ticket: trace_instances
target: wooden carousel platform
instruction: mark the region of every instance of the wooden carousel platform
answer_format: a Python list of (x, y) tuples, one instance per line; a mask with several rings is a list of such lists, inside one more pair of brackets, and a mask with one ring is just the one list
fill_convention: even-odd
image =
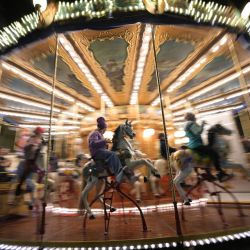
[(192, 242), (204, 240), (204, 245), (207, 240), (212, 241), (219, 241), (225, 237), (224, 240), (231, 240), (245, 234), (245, 238), (250, 232), (250, 205), (242, 205), (244, 216), (241, 216), (237, 208), (234, 204), (222, 204), (222, 210), (224, 217), (224, 224), (222, 217), (218, 212), (218, 205), (212, 204), (207, 204), (202, 201), (195, 200), (192, 205), (183, 207), (178, 203), (178, 208), (182, 234), (180, 238), (176, 232), (176, 228), (175, 215), (173, 205), (168, 198), (162, 198), (158, 200), (144, 201), (141, 205), (147, 225), (147, 231), (144, 233), (140, 216), (126, 201), (123, 208), (121, 202), (115, 202), (114, 205), (118, 210), (111, 215), (111, 217), (108, 235), (104, 235), (104, 217), (102, 213), (98, 213), (95, 220), (87, 220), (86, 231), (83, 227), (83, 216), (78, 215), (76, 210), (52, 208), (48, 207), (49, 212), (46, 213), (46, 220), (45, 233), (42, 237), (38, 232), (37, 222), (39, 221), (39, 212), (31, 211), (25, 216), (10, 216), (1, 221), (0, 240), (2, 244), (33, 246), (60, 247), (114, 247), (126, 245), (132, 245), (135, 249), (146, 244), (153, 246), (165, 246), (168, 244), (176, 244), (179, 240)]

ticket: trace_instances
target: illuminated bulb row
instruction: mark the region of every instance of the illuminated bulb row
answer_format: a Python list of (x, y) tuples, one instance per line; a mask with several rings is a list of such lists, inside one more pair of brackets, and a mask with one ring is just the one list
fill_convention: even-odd
[(177, 81), (172, 84), (168, 87), (167, 92), (171, 92), (176, 89), (183, 84), (183, 83), (196, 69), (201, 67), (202, 66), (207, 62), (207, 58), (209, 55), (210, 54), (217, 52), (226, 42), (228, 40), (227, 35), (226, 35), (210, 49), (206, 56), (205, 56), (201, 58), (181, 76), (177, 79)]
[(143, 34), (142, 43), (139, 54), (139, 57), (137, 63), (137, 68), (135, 73), (135, 77), (134, 79), (132, 93), (130, 99), (130, 104), (133, 105), (133, 104), (137, 104), (138, 98), (138, 91), (139, 91), (142, 79), (144, 67), (145, 65), (147, 55), (149, 50), (149, 45), (151, 40), (152, 26), (147, 24), (145, 28), (145, 30)]
[[(184, 10), (184, 8), (179, 8), (174, 6), (176, 4), (175, 1), (173, 6), (168, 5), (166, 6), (165, 10), (171, 12), (173, 12), (177, 14), (184, 14), (193, 18), (196, 22), (200, 23), (201, 22), (211, 22), (213, 26), (216, 23), (227, 25), (234, 27), (235, 27), (240, 23), (242, 23), (242, 18), (237, 17), (237, 15), (233, 13), (235, 12), (229, 11), (233, 8), (217, 4), (219, 3), (214, 4), (213, 2), (198, 1), (194, 0), (196, 1), (189, 1), (189, 3)], [(236, 22), (235, 18), (240, 19), (240, 21)]]
[(244, 107), (244, 105), (236, 105), (238, 106), (223, 108), (221, 108), (217, 110), (205, 111), (203, 111), (196, 115), (198, 117), (206, 116), (208, 115), (215, 114), (220, 112), (224, 112), (236, 109), (239, 109)]
[[(240, 76), (240, 72), (236, 72), (227, 77), (223, 78), (223, 79), (216, 82), (215, 83), (203, 88), (202, 89), (195, 92), (187, 97), (186, 97), (189, 101), (198, 97), (204, 94), (221, 86), (227, 83), (228, 82), (233, 80), (239, 77)], [(248, 90), (244, 91), (241, 91), (227, 96), (225, 99), (229, 99), (245, 94), (249, 92)], [(182, 99), (178, 101), (177, 101), (170, 105), (171, 108), (173, 109), (184, 104), (186, 101), (186, 99)], [(242, 70), (242, 73), (245, 74), (249, 72), (250, 72), (250, 66), (248, 66)], [(205, 106), (206, 106), (204, 102), (204, 105), (202, 104), (200, 105)], [(195, 106), (197, 107), (198, 106), (202, 107), (199, 105)]]
[(100, 94), (104, 101), (108, 107), (113, 107), (113, 104), (111, 100), (104, 92), (102, 88), (93, 75), (90, 71), (88, 67), (86, 66), (81, 58), (75, 50), (69, 41), (62, 35), (60, 35), (59, 38), (60, 43), (61, 43), (64, 48), (68, 53), (74, 61), (78, 67), (84, 74), (92, 86), (97, 92), (99, 94)]
[[(240, 76), (240, 72), (238, 72), (231, 74), (231, 75), (220, 80), (200, 90), (195, 92), (187, 97), (188, 100), (191, 100), (204, 94), (208, 92), (225, 84), (228, 82), (233, 80), (239, 77)], [(242, 73), (245, 74), (249, 72), (250, 72), (250, 66), (248, 66), (242, 70)]]
[[(5, 115), (17, 117), (24, 117), (37, 119), (42, 120), (50, 120), (50, 118), (46, 116), (35, 115), (31, 114), (20, 113), (14, 112), (4, 111), (0, 110), (0, 114), (3, 115)], [(53, 120), (54, 122), (58, 120), (54, 118), (52, 118), (52, 122)]]
[[(51, 128), (51, 130), (71, 130), (80, 129), (80, 127), (78, 126), (64, 126), (66, 125), (62, 126), (52, 125)], [(37, 126), (38, 125), (26, 124), (19, 124), (19, 127), (24, 128), (36, 128)], [(47, 129), (51, 126), (47, 125), (40, 125), (45, 129)]]
[(247, 232), (244, 232), (233, 234), (222, 236), (208, 238), (196, 240), (184, 241), (184, 246), (186, 247), (190, 247), (195, 246), (193, 247), (200, 245), (206, 245), (220, 243), (227, 241), (234, 240), (238, 240), (242, 238), (245, 238), (250, 237), (250, 231), (245, 231)]
[(85, 116), (75, 113), (74, 113), (67, 111), (62, 111), (61, 115), (62, 114), (67, 116), (71, 116), (77, 118), (82, 118)]
[(186, 103), (186, 99), (182, 99), (178, 101), (177, 101), (169, 106), (171, 107), (169, 108), (173, 109)]
[(84, 17), (93, 18), (100, 18), (106, 16), (107, 14), (112, 15), (113, 11), (117, 10), (126, 12), (129, 11), (134, 11), (145, 10), (145, 8), (142, 0), (140, 0), (136, 3), (132, 4), (131, 3), (126, 6), (118, 6), (116, 2), (112, 0), (106, 0), (105, 2), (105, 6), (106, 8), (98, 10), (95, 10), (96, 6), (95, 5), (96, 1), (85, 1), (81, 0), (79, 1), (75, 1), (74, 3), (64, 2), (59, 2), (58, 6), (58, 10), (55, 17), (56, 22), (58, 20), (72, 19), (84, 16)]
[[(33, 106), (35, 107), (44, 109), (49, 110), (51, 109), (51, 107), (47, 105), (36, 102), (21, 98), (17, 97), (2, 93), (0, 93), (0, 98), (13, 101), (21, 103), (27, 105)], [(54, 107), (53, 110), (56, 112), (60, 112), (61, 110), (59, 109)]]
[[(79, 248), (77, 249), (82, 250), (119, 250), (148, 249), (177, 247), (178, 245), (178, 241), (175, 241), (171, 242), (162, 242), (158, 243), (140, 244), (130, 243), (127, 245), (108, 246), (105, 244), (106, 246), (100, 246), (98, 247), (93, 245)], [(184, 247), (191, 247), (207, 245), (237, 240), (248, 238), (250, 237), (250, 231), (243, 231), (243, 232), (221, 236), (198, 239), (188, 240), (184, 240), (183, 243)], [(41, 247), (37, 246), (23, 246), (4, 244), (0, 244), (0, 249), (3, 250), (37, 250)], [(74, 248), (72, 247), (63, 247), (62, 250), (71, 250)], [(47, 247), (43, 249), (49, 250), (53, 250), (56, 248), (54, 247)]]
[[(5, 62), (2, 62), (2, 67), (5, 69), (10, 71), (19, 76), (23, 78), (29, 82), (34, 84), (39, 87), (51, 93), (53, 89), (52, 88), (51, 86), (44, 82), (43, 82), (21, 70), (16, 67), (9, 64)], [(70, 102), (75, 102), (75, 99), (69, 95), (68, 95), (57, 89), (55, 89), (54, 92), (54, 94), (58, 97)], [(91, 112), (92, 112), (96, 110), (94, 109), (88, 105), (78, 101), (76, 101), (76, 105), (87, 110)], [(57, 108), (53, 108), (55, 112), (59, 112), (61, 111)], [(38, 105), (42, 108), (41, 104), (34, 105), (38, 107)], [(32, 105), (31, 103), (33, 102), (29, 101), (30, 104), (28, 105)], [(45, 108), (46, 104), (42, 107)], [(7, 100), (6, 94), (5, 97)], [(21, 100), (18, 101), (21, 102)]]
[(209, 105), (217, 103), (225, 100), (225, 98), (220, 97), (222, 98), (217, 98), (210, 101), (205, 102), (201, 104), (195, 105), (194, 104), (195, 108), (197, 108), (198, 109), (204, 107), (209, 106)]
[[(79, 121), (77, 121), (69, 119), (65, 119), (62, 117), (58, 118), (54, 118), (57, 120), (51, 122), (54, 123), (58, 124), (63, 123), (76, 125), (80, 125), (82, 123)], [(32, 123), (36, 124), (40, 122), (41, 119), (39, 120), (33, 118), (27, 117), (23, 117), (23, 122), (26, 123), (30, 123), (28, 124)]]
[(104, 16), (108, 13), (112, 13), (114, 4), (112, 0), (106, 0), (105, 2), (106, 8), (104, 9), (95, 11), (95, 7), (93, 3), (93, 1), (85, 1), (79, 0), (81, 1), (76, 1), (71, 3), (67, 2), (59, 2), (58, 6), (58, 10), (55, 16), (55, 20), (61, 20), (79, 18), (77, 17), (83, 16), (91, 18), (95, 18), (95, 17), (99, 18)]
[[(46, 121), (50, 120), (50, 117), (46, 116), (37, 115), (24, 113), (8, 111), (4, 111), (0, 110), (0, 115), (5, 115), (17, 117), (27, 118), (31, 118), (39, 120), (48, 120)], [(79, 121), (69, 120), (61, 120), (56, 118), (52, 118), (52, 122), (60, 122), (74, 124), (80, 124), (80, 122)]]
[[(149, 206), (142, 206), (141, 209), (144, 213), (151, 213), (156, 211), (160, 212), (169, 211), (173, 211), (174, 210), (174, 206), (170, 203), (166, 203), (166, 204), (153, 205)], [(79, 209), (72, 208), (58, 207), (54, 207), (51, 203), (46, 209), (47, 212), (51, 212), (55, 214), (77, 214), (78, 210)], [(127, 214), (140, 214), (139, 210), (137, 208), (133, 207), (127, 207), (123, 208), (118, 208), (115, 212), (111, 213), (114, 215), (118, 215), (126, 213)], [(191, 207), (193, 208), (195, 207), (206, 206), (207, 202), (207, 198), (203, 198), (198, 200), (193, 200), (192, 203)], [(96, 215), (103, 215), (104, 212), (103, 209), (94, 208), (93, 211)], [(182, 203), (177, 203), (177, 205), (180, 209), (183, 206)]]
[[(76, 134), (79, 132), (65, 131), (58, 131), (60, 132), (56, 131), (58, 132), (51, 132), (50, 134), (52, 135), (67, 135), (72, 134)], [(48, 134), (50, 133), (44, 133), (45, 136), (50, 135)]]
[[(233, 12), (230, 7), (226, 7), (222, 5), (207, 3), (204, 1), (198, 1), (189, 1), (189, 4), (184, 8), (179, 8), (175, 6), (175, 1), (167, 3), (165, 10), (174, 13), (189, 16), (197, 22), (211, 22), (212, 25), (216, 23), (233, 27), (238, 27), (240, 30), (245, 29), (249, 34), (250, 30), (250, 20), (247, 21)], [(99, 18), (108, 14), (111, 15), (115, 10), (127, 12), (128, 11), (132, 12), (133, 11), (145, 10), (145, 6), (141, 0), (132, 5), (120, 6), (113, 0), (105, 0), (106, 8), (99, 11), (95, 11), (92, 1), (85, 1), (81, 0), (71, 3), (59, 2), (58, 10), (55, 16), (55, 21), (73, 18), (77, 18), (81, 16), (85, 16), (89, 18)], [(39, 22), (39, 18), (37, 12), (23, 17), (21, 22), (14, 22), (0, 31), (0, 48), (2, 51), (6, 48), (16, 44), (21, 37), (26, 35), (36, 28)]]
[[(50, 93), (52, 93), (52, 87), (46, 83), (41, 81), (34, 77), (29, 74), (26, 73), (16, 67), (9, 64), (5, 62), (3, 62), (2, 65), (4, 69), (8, 70), (30, 82), (43, 89), (49, 92)], [(73, 102), (75, 101), (75, 99), (59, 90), (55, 89), (54, 94), (58, 97), (68, 101)]]
[(5, 48), (17, 43), (20, 38), (25, 36), (33, 30), (37, 28), (38, 23), (39, 19), (37, 13), (33, 12), (34, 13), (24, 16), (21, 20), (21, 22), (17, 21), (14, 22), (0, 30), (0, 50), (2, 50)]
[[(223, 112), (230, 111), (236, 109), (244, 108), (244, 105), (240, 104), (242, 105), (233, 106), (224, 108), (214, 109), (216, 110), (201, 111), (195, 116), (198, 118), (199, 118), (209, 115), (211, 115)], [(177, 126), (183, 126), (185, 122), (183, 116), (181, 120), (181, 118), (178, 118), (178, 120), (174, 121), (174, 125)]]
[(91, 112), (94, 112), (95, 110), (95, 109), (88, 105), (78, 101), (76, 103), (77, 107), (78, 105), (81, 109), (82, 108)]

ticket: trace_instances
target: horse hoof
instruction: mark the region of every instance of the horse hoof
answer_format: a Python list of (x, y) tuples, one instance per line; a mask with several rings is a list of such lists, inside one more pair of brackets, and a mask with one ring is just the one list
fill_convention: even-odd
[(138, 203), (141, 203), (141, 199), (136, 199), (137, 204)]
[(185, 201), (184, 203), (183, 201), (183, 205), (188, 206), (192, 205), (191, 204), (189, 201)]
[(78, 209), (77, 213), (79, 216), (83, 216), (85, 213), (84, 209)]
[(90, 220), (92, 220), (96, 218), (92, 213), (89, 217)]
[(155, 172), (152, 173), (155, 177), (160, 179), (161, 177), (159, 173)]
[(110, 210), (110, 212), (115, 212), (117, 209), (113, 207), (111, 207)]
[(217, 174), (217, 176), (220, 182), (224, 182), (234, 177), (234, 175), (232, 174), (221, 173)]
[(146, 183), (148, 182), (148, 178), (145, 176), (144, 175), (143, 182)]
[(205, 173), (201, 174), (201, 175), (203, 179), (208, 181), (211, 182), (215, 181), (218, 179), (210, 173)]

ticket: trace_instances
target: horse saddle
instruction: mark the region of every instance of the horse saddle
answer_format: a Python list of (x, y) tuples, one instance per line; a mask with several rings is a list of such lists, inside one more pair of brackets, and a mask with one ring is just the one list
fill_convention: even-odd
[(132, 155), (128, 149), (119, 149), (118, 152), (118, 156), (123, 167), (124, 166), (126, 165), (126, 161), (124, 160), (129, 159), (133, 158), (132, 157)]
[(193, 158), (196, 162), (200, 163), (204, 163), (206, 164), (210, 162), (211, 160), (209, 156), (207, 155), (202, 155), (192, 150)]
[(106, 163), (100, 160), (96, 160), (94, 161), (90, 161), (83, 169), (83, 176), (86, 178), (90, 176), (94, 176), (99, 178), (102, 177), (110, 176), (111, 175), (108, 171), (107, 167), (105, 167)]

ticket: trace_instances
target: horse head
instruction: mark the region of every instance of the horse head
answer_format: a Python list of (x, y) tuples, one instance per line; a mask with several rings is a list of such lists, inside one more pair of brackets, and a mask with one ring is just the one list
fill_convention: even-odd
[(132, 121), (130, 121), (129, 123), (128, 118), (122, 126), (122, 129), (125, 136), (127, 136), (131, 139), (133, 139), (136, 135), (134, 131), (133, 130), (132, 125)]
[(225, 127), (220, 124), (216, 124), (212, 126), (209, 130), (211, 132), (216, 133), (220, 135), (230, 135), (232, 134), (232, 130), (229, 129)]
[(225, 141), (221, 136), (226, 135), (231, 135), (233, 131), (227, 128), (226, 128), (220, 124), (214, 124), (208, 131), (208, 144), (209, 146), (214, 148), (223, 143), (220, 142)]
[(123, 138), (127, 136), (128, 137), (131, 139), (133, 139), (135, 136), (136, 135), (134, 131), (133, 130), (131, 122), (130, 123), (127, 119), (125, 122), (125, 123), (120, 125), (115, 129), (114, 134), (112, 140), (113, 143), (111, 151), (117, 151), (117, 148), (120, 148), (120, 144), (123, 140)]

